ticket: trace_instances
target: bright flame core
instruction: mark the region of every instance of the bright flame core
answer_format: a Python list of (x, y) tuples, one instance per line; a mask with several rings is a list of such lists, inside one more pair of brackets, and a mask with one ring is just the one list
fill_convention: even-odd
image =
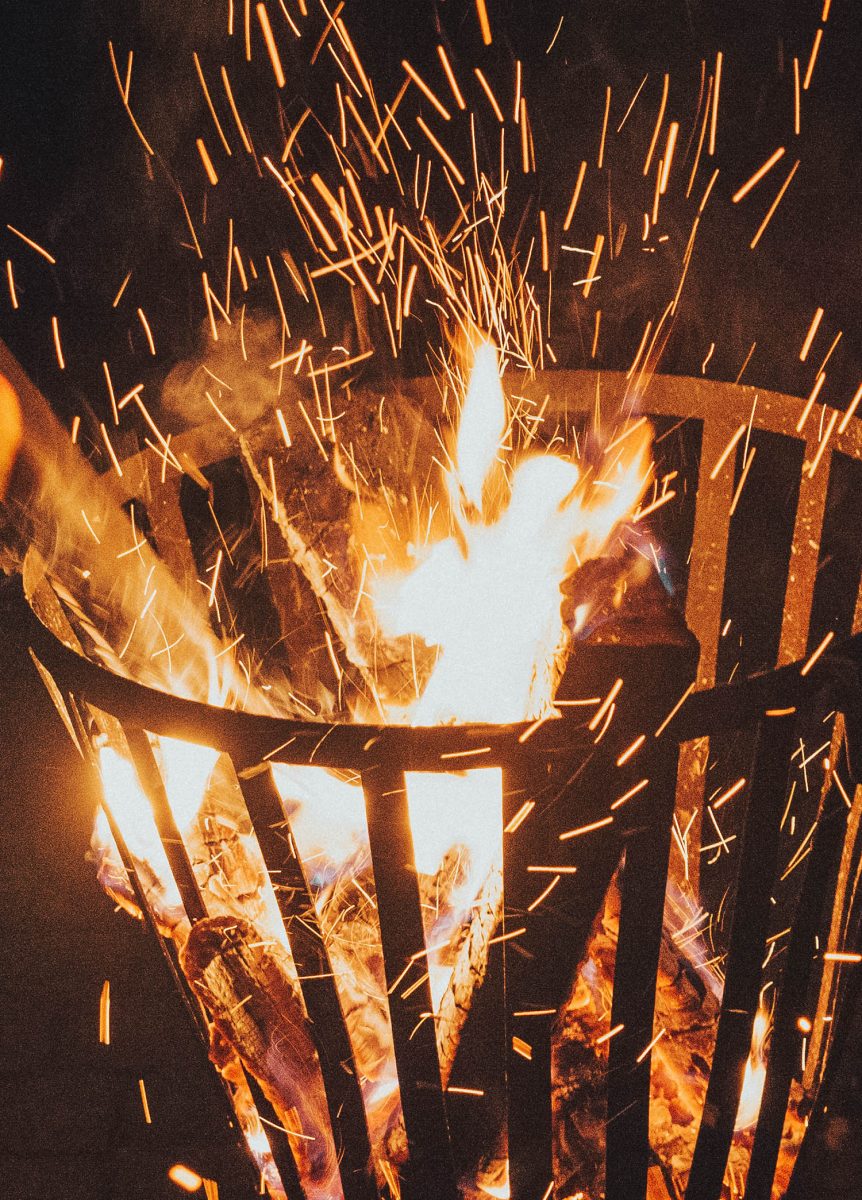
[(734, 1128), (738, 1131), (747, 1129), (756, 1123), (759, 1115), (767, 1068), (766, 1043), (770, 1027), (770, 1018), (768, 1010), (761, 1004), (755, 1016), (753, 1027), (751, 1049), (745, 1068), (739, 1105)]

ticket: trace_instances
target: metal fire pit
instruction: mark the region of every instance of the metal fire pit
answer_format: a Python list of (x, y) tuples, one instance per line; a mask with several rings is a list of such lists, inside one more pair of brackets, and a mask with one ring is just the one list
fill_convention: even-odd
[[(649, 1091), (653, 1007), (680, 743), (734, 729), (757, 729), (757, 747), (748, 792), (718, 1037), (686, 1200), (716, 1200), (720, 1194), (759, 994), (780, 825), (797, 713), (823, 696), (855, 728), (862, 716), (857, 700), (862, 638), (853, 638), (806, 670), (800, 663), (733, 685), (695, 692), (666, 720), (695, 673), (695, 655), (690, 647), (587, 646), (574, 654), (566, 695), (604, 695), (619, 676), (631, 681), (628, 698), (601, 744), (577, 708), (541, 726), (458, 726), (427, 729), (299, 722), (218, 709), (156, 692), (106, 672), (65, 648), (32, 617), (27, 633), (38, 659), (51, 673), (83, 735), (88, 704), (120, 720), (190, 921), (203, 917), (203, 903), (144, 730), (204, 744), (231, 756), (267, 868), (286, 885), (277, 892), (319, 1054), (346, 1200), (378, 1196), (369, 1167), (367, 1127), (349, 1042), (322, 939), (307, 923), (314, 904), (267, 766), (271, 761), (351, 769), (360, 775), (365, 798), (398, 1078), (408, 1145), (400, 1189), (411, 1200), (456, 1200), (464, 1144), (490, 1117), (465, 1116), (463, 1100), (442, 1090), (433, 1022), (420, 1020), (432, 1007), (427, 982), (403, 998), (392, 988), (413, 956), (424, 952), (423, 926), (404, 784), (404, 771), (443, 771), (477, 765), (503, 768), (503, 827), (522, 809), (525, 795), (537, 801), (534, 812), (503, 840), (505, 913), (501, 938), (471, 1021), (482, 1035), (481, 1106), (507, 1110), (511, 1195), (516, 1200), (551, 1196), (550, 1015), (531, 1021), (532, 1059), (512, 1053), (513, 1013), (523, 1006), (556, 1011), (566, 995), (583, 946), (584, 918), (591, 921), (621, 851), (626, 852), (611, 1022), (623, 1028), (609, 1045), (605, 1191), (609, 1200), (637, 1200), (647, 1195)], [(813, 959), (825, 881), (841, 847), (846, 808), (835, 787), (827, 788), (789, 944), (746, 1194), (749, 1200), (769, 1198)], [(578, 874), (567, 877), (558, 902), (525, 913), (536, 889), (529, 862), (560, 859), (559, 833), (575, 815), (578, 824), (595, 828), (576, 840)], [(288, 1140), (268, 1128), (273, 1154), (290, 1198), (303, 1196)], [(618, 808), (608, 804), (642, 774), (652, 785)], [(640, 732), (648, 736), (635, 766), (617, 761)], [(269, 1112), (264, 1096), (254, 1090), (260, 1113)]]

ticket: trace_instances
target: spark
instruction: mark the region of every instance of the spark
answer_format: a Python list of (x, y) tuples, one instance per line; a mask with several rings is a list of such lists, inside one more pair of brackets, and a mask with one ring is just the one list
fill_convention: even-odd
[(143, 1078), (138, 1078), (138, 1084), (145, 1124), (152, 1125), (152, 1120), (146, 1090)]
[(592, 733), (599, 725), (616, 698), (623, 686), (623, 678), (618, 678), (613, 685), (589, 723), (588, 728)]
[(829, 631), (817, 647), (810, 656), (800, 671), (800, 675), (803, 677), (807, 675), (835, 637), (834, 631)]
[(117, 308), (118, 305), (130, 280), (132, 274), (132, 270), (129, 270), (122, 282), (118, 290), (112, 303), (112, 308)]
[(580, 195), (587, 167), (587, 163), (584, 159), (580, 165), (579, 172), (575, 183), (571, 200), (567, 214), (563, 224), (563, 231), (567, 232), (571, 225)]
[(825, 311), (822, 307), (818, 307), (815, 312), (801, 349), (799, 355), (799, 360), (802, 362), (806, 361), (810, 349)]
[(61, 343), (58, 319), (55, 314), (51, 319), (52, 331), (55, 350), (57, 360), (60, 370), (65, 369), (65, 363)]
[(451, 115), (430, 87), (405, 57), (401, 64), (410, 79), (419, 89), (445, 121), (451, 121)]
[(721, 453), (718, 459), (712, 469), (709, 477), (711, 481), (715, 481), (733, 451), (745, 432), (747, 427), (746, 423), (742, 423), (737, 429)]
[(607, 86), (604, 112), (599, 150), (597, 160), (597, 167), (600, 171), (603, 166), (607, 129), (610, 109), (612, 90), (610, 86)]
[(514, 1052), (528, 1061), (532, 1060), (532, 1049), (531, 1045), (519, 1037), (513, 1035), (512, 1040), (512, 1048)]
[(476, 67), (474, 73), (484, 92), (500, 124), (504, 124), (504, 117), (499, 105), (487, 80), (480, 68)]
[(722, 75), (723, 55), (720, 50), (716, 57), (715, 76), (715, 84), (712, 96), (712, 105), (710, 121), (710, 129), (708, 147), (708, 153), (710, 157), (714, 156), (715, 150), (721, 79)]
[(171, 1166), (167, 1173), (170, 1180), (183, 1190), (191, 1193), (199, 1190), (203, 1185), (203, 1178), (195, 1171), (183, 1164), (177, 1163)]
[(536, 898), (532, 902), (527, 908), (528, 913), (533, 912), (550, 894), (554, 890), (561, 880), (561, 876), (557, 874)]
[(99, 1010), (99, 1042), (103, 1045), (110, 1046), (110, 980), (105, 979), (100, 993)]
[(810, 85), (814, 69), (823, 35), (823, 30), (820, 26), (815, 34), (802, 86), (803, 90), (808, 90)]
[(835, 426), (839, 414), (837, 410), (833, 410), (817, 449), (808, 471), (808, 477), (812, 480), (820, 463)]
[(796, 426), (796, 432), (801, 432), (806, 423), (825, 381), (826, 377), (825, 373), (821, 372), (816, 379), (814, 386), (804, 406), (798, 422)]
[(564, 841), (572, 839), (589, 833), (613, 823), (614, 817), (610, 815), (583, 826), (564, 832), (559, 835), (559, 840)]
[[(737, 191), (732, 197), (732, 202), (737, 203), (747, 195), (781, 159), (785, 152), (785, 148), (781, 145), (772, 154)], [(822, 308), (820, 311), (822, 316)]]
[(7, 259), (6, 266), (7, 279), (10, 299), (13, 309), (18, 309), (19, 305), (14, 279), (13, 266), (11, 259)]
[[(631, 744), (629, 747), (620, 754), (616, 761), (617, 767), (621, 767), (633, 757), (640, 749), (643, 745), (646, 739), (646, 734), (640, 734)], [(638, 787), (643, 786), (643, 782)]]
[(862, 963), (862, 954), (844, 951), (831, 951), (824, 953), (823, 957), (825, 961), (835, 962), (849, 964), (857, 964)]
[(142, 326), (152, 356), (156, 356), (156, 351), (151, 329), (148, 321), (142, 309), (138, 306), (137, 315)]
[(102, 422), (100, 425), (100, 430), (107, 449), (113, 465), (119, 477), (123, 478), (123, 471), (109, 438), (105, 424)]
[(636, 1063), (640, 1063), (647, 1057), (658, 1042), (666, 1035), (667, 1031), (663, 1026), (645, 1048), (640, 1053), (636, 1059)]
[(624, 1023), (619, 1023), (596, 1039), (595, 1046), (601, 1045), (607, 1042), (620, 1033), (625, 1028)]
[(196, 140), (196, 146), (208, 179), (211, 185), (216, 186), (218, 183), (218, 177), (206, 146), (202, 138), (198, 137)]
[(616, 130), (618, 135), (621, 131), (633, 109), (635, 104), (649, 77), (648, 73), (644, 75), (640, 84), (636, 90)]
[(669, 127), (665, 151), (662, 161), (662, 169), (659, 174), (658, 194), (665, 195), (679, 131), (679, 122), (671, 122)]
[(614, 811), (638, 794), (649, 785), (649, 778), (644, 778), (617, 799), (611, 803), (610, 807), (611, 811)]
[(451, 157), (425, 122), (421, 116), (416, 116), (416, 123), (435, 148), (440, 156), (449, 168), (460, 186), (464, 186), (465, 182), (465, 178)]
[(787, 176), (752, 240), (750, 244), (750, 250), (755, 248), (768, 225), (786, 191), (796, 172), (800, 164), (800, 160), (797, 159)]
[(524, 802), (520, 809), (516, 812), (504, 828), (504, 833), (510, 834), (515, 832), (532, 812), (534, 810), (536, 802), (532, 799)]
[(273, 33), (265, 4), (261, 2), (256, 5), (256, 11), (264, 38), (278, 89), (284, 88), (286, 81), (277, 45)]
[(713, 810), (717, 810), (725, 804), (742, 790), (746, 784), (746, 778), (742, 777), (737, 781), (712, 803)]
[(793, 62), (794, 94), (794, 134), (799, 137), (801, 130), (801, 107), (800, 84), (800, 66), (798, 57), (794, 57)]
[(130, 108), (128, 97), (128, 88), (123, 85), (120, 78), (112, 42), (109, 39), (108, 46), (113, 74), (120, 94), (121, 100), (134, 129), (141, 141), (148, 154), (153, 157), (155, 152), (140, 127)]
[(587, 272), (587, 276), (583, 282), (583, 294), (584, 298), (588, 297), (591, 289), (592, 283), (596, 281), (596, 272), (601, 255), (605, 240), (604, 234), (598, 233), (596, 237), (591, 259)]
[(669, 74), (665, 73), (663, 79), (663, 90), (656, 122), (644, 164), (643, 171), (644, 176), (648, 175), (653, 156), (658, 139), (662, 122), (664, 117), (669, 91)]
[(208, 107), (218, 134), (226, 153), (231, 156), (231, 149), (217, 115), (203, 72), (197, 52), (193, 51), (193, 59), (201, 87)]
[(565, 17), (564, 13), (560, 18), (560, 19), (552, 38), (545, 52), (546, 54), (550, 53), (558, 37), (563, 25)]
[(862, 400), (862, 384), (860, 384), (838, 427), (838, 431), (839, 435), (844, 433)]
[(222, 65), (221, 72), (223, 85), (234, 120), (236, 126), (242, 140), (245, 150), (249, 155), (253, 155), (253, 149), (244, 125), (239, 113), (233, 94), (226, 68)]

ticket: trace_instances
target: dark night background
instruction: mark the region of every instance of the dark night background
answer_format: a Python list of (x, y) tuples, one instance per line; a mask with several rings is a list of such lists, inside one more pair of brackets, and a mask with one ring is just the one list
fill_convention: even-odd
[[(758, 342), (744, 381), (800, 395), (811, 389), (811, 362), (803, 371), (797, 352), (815, 307), (826, 308), (818, 348), (843, 331), (821, 400), (845, 408), (862, 377), (859, 289), (862, 260), (862, 113), (859, 16), (850, 0), (834, 0), (810, 91), (804, 94), (802, 136), (792, 138), (790, 65), (795, 54), (804, 67), (821, 13), (821, 1), (589, 0), (584, 3), (488, 0), (496, 44), (483, 50), (470, 0), (352, 1), (344, 14), (377, 79), (397, 80), (402, 56), (423, 67), (442, 35), (454, 59), (511, 75), (513, 58), (522, 58), (534, 122), (544, 204), (565, 210), (575, 163), (593, 158), (607, 83), (619, 105), (649, 71), (652, 86), (666, 69), (683, 96), (697, 84), (700, 61), (724, 52), (717, 191), (726, 199), (778, 143), (789, 151), (762, 194), (770, 197), (795, 156), (803, 165), (757, 253), (746, 245), (766, 202), (706, 214), (679, 324), (662, 367), (696, 375), (713, 340), (712, 378), (735, 380), (752, 341)], [(254, 1191), (228, 1154), (221, 1103), (158, 958), (141, 929), (112, 910), (85, 858), (96, 800), (15, 634), (11, 588), (0, 585), (0, 818), (2, 822), (0, 989), (0, 1195), (22, 1200), (50, 1195), (111, 1200), (178, 1195), (165, 1181), (166, 1166), (179, 1159), (220, 1180), (222, 1200)], [(228, 3), (70, 0), (15, 4), (0, 3), (0, 259), (14, 258), (22, 308), (13, 313), (4, 282), (0, 292), (0, 333), (66, 421), (77, 411), (93, 421), (105, 418), (100, 360), (125, 357), (156, 378), (127, 315), (140, 303), (153, 317), (160, 350), (159, 370), (194, 353), (199, 343), (198, 278), (184, 275), (183, 223), (172, 178), (187, 178), (202, 120), (191, 50), (219, 62), (215, 32), (223, 26)], [(607, 313), (608, 366), (628, 365), (647, 314), (636, 280), (617, 279), (615, 307)], [(106, 52), (110, 37), (122, 63), (134, 47), (133, 106), (163, 155), (152, 180), (118, 98)], [(859, 579), (859, 477), (848, 477), (830, 508), (852, 516), (834, 526), (835, 561), (849, 562), (849, 591)], [(850, 1196), (860, 1177), (852, 1155), (844, 1154), (820, 1180), (818, 1195)], [(253, 209), (241, 215), (248, 242), (277, 245), (283, 234), (273, 211)], [(858, 1122), (858, 1055), (850, 1054), (837, 1105)], [(8, 222), (56, 252), (61, 266), (49, 272), (5, 229)], [(592, 330), (592, 308), (572, 312), (572, 338), (561, 338), (564, 364), (582, 365), (579, 321)], [(112, 981), (112, 1046), (98, 1045), (98, 998), (104, 978)], [(59, 374), (50, 333), (50, 316), (60, 312), (70, 366)], [(131, 309), (111, 310), (111, 298), (132, 266)], [(766, 569), (737, 606), (756, 609), (770, 578)], [(154, 1124), (143, 1123), (137, 1080), (144, 1077)], [(289, 80), (284, 102), (291, 122), (303, 111)], [(271, 120), (250, 94), (244, 100), (252, 122)], [(683, 219), (668, 201), (667, 231), (683, 230)], [(552, 56), (544, 53), (562, 14), (566, 17)], [(822, 587), (820, 620), (826, 628), (833, 617)], [(635, 119), (652, 124), (656, 95)], [(301, 79), (297, 91), (317, 103), (313, 84)], [(762, 665), (755, 649), (743, 668)], [(583, 200), (601, 210), (603, 195)]]

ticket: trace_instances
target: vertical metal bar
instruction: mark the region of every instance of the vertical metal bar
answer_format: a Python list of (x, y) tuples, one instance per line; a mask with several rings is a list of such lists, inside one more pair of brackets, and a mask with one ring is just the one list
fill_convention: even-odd
[(622, 1029), (609, 1043), (608, 1074), (608, 1108), (606, 1142), (606, 1200), (641, 1200), (646, 1197), (649, 1160), (649, 1115), (651, 1048), (653, 1037), (656, 980), (662, 932), (679, 749), (672, 743), (662, 744), (653, 752), (650, 763), (641, 762), (651, 782), (644, 801), (628, 813), (629, 829), (623, 833), (626, 849), (622, 879), (618, 945), (615, 958), (611, 1027)]
[(797, 1023), (804, 1012), (811, 966), (815, 955), (815, 940), (820, 924), (826, 889), (842, 847), (842, 835), (846, 825), (847, 809), (834, 782), (826, 794), (817, 819), (817, 826), (795, 914), (779, 991), (770, 1046), (767, 1072), (746, 1183), (745, 1200), (770, 1200), (791, 1083), (799, 1050), (800, 1034)]
[(438, 1056), (430, 990), (427, 978), (420, 984), (417, 977), (426, 969), (426, 950), (404, 772), (382, 765), (362, 772), (370, 845), (376, 890), (391, 1023), (402, 1109), (408, 1144), (408, 1157), (402, 1193), (406, 1200), (457, 1200), (458, 1193)]
[(371, 1172), (371, 1153), (365, 1111), (352, 1049), (335, 984), (332, 967), (312, 894), (268, 764), (254, 773), (238, 771), (238, 779), (273, 887), (297, 970), (319, 1060), (338, 1159), (344, 1200), (370, 1200), (378, 1194)]
[(711, 1072), (685, 1200), (719, 1200), (740, 1097), (745, 1062), (750, 1051), (753, 1022), (757, 1008), (770, 907), (770, 897), (776, 870), (780, 821), (785, 792), (794, 725), (793, 715), (761, 719), (743, 832), (730, 943), (726, 963), (726, 976)]
[(207, 916), (205, 905), (184, 843), (170, 806), (164, 784), (147, 735), (143, 730), (134, 726), (123, 724), (123, 730), (142, 789), (150, 804), (159, 836), (188, 918), (193, 924)]

